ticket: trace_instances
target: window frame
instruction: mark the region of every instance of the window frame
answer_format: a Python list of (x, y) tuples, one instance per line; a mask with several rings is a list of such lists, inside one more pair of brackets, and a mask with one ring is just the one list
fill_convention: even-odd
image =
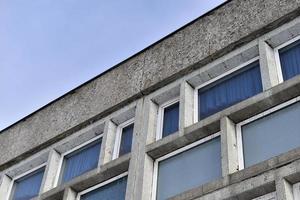
[[(158, 109), (157, 123), (156, 140), (156, 141), (163, 138), (162, 136), (164, 121), (164, 112), (166, 108), (173, 105), (177, 103), (179, 103), (179, 108), (180, 106), (180, 98), (178, 97), (176, 97), (160, 105)], [(179, 122), (180, 120), (180, 112), (179, 114)], [(179, 128), (179, 123), (178, 126)]]
[(283, 77), (282, 69), (280, 60), (280, 56), (279, 51), (283, 48), (289, 46), (291, 44), (300, 40), (300, 35), (297, 36), (293, 38), (294, 39), (289, 40), (278, 46), (274, 48), (275, 58), (275, 63), (277, 71), (277, 74), (279, 82), (280, 83), (284, 82)]
[[(196, 87), (195, 86), (194, 93), (194, 123), (200, 122), (199, 121), (199, 117), (198, 119), (199, 114), (198, 109), (198, 93), (199, 89), (203, 88), (233, 73), (257, 61), (259, 61), (259, 56), (257, 56), (227, 71), (226, 72), (219, 75), (203, 83)], [(220, 112), (219, 110), (218, 112)]]
[(129, 126), (133, 124), (133, 130), (134, 132), (134, 128), (135, 118), (132, 118), (124, 122), (117, 126), (115, 141), (113, 153), (113, 157), (112, 158), (113, 160), (119, 158), (119, 152), (120, 150), (121, 140), (124, 127), (125, 129), (128, 125)]
[(300, 197), (300, 182), (293, 184), (292, 189), (293, 187), (293, 195), (294, 199), (299, 199)]
[(113, 182), (126, 176), (128, 176), (128, 172), (128, 171), (121, 174), (109, 179), (94, 186), (82, 191), (77, 194), (76, 200), (80, 200), (81, 196), (93, 191), (104, 186)]
[[(101, 133), (101, 134), (94, 137), (73, 148), (61, 154), (58, 166), (58, 169), (56, 174), (54, 187), (56, 187), (61, 184), (62, 175), (63, 171), (63, 165), (65, 157), (66, 156), (81, 148), (82, 148), (101, 138), (103, 138), (103, 133)], [(99, 149), (101, 155), (101, 148), (100, 150)], [(102, 144), (102, 141), (101, 142)], [(99, 163), (99, 160), (98, 161)]]
[[(22, 178), (38, 170), (43, 168), (46, 168), (47, 164), (48, 163), (44, 163), (27, 171), (19, 175), (12, 178), (8, 191), (8, 194), (6, 200), (12, 200), (12, 197), (13, 189), (17, 180)], [(45, 169), (44, 170), (44, 172), (41, 184), (39, 191), (38, 195), (39, 193), (40, 195), (42, 185), (43, 183), (43, 181), (45, 173)]]
[(238, 152), (238, 158), (239, 170), (241, 170), (245, 169), (244, 162), (243, 140), (242, 133), (242, 126), (243, 126), (250, 123), (260, 119), (284, 108), (296, 103), (300, 101), (300, 96), (294, 98), (276, 106), (265, 111), (243, 121), (237, 124), (236, 125), (237, 142)]
[(152, 191), (152, 196), (151, 200), (156, 200), (157, 196), (157, 186), (158, 174), (158, 170), (159, 162), (163, 161), (167, 159), (177, 155), (181, 153), (189, 150), (204, 143), (221, 136), (221, 132), (220, 131), (215, 133), (201, 139), (186, 146), (180, 148), (159, 158), (155, 159), (154, 164), (153, 172)]

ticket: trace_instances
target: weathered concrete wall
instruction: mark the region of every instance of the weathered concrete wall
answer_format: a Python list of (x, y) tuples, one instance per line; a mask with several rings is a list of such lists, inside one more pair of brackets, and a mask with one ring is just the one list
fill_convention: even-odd
[(218, 9), (200, 18), (191, 24), (135, 56), (111, 70), (86, 84), (9, 128), (0, 133), (0, 170), (5, 168), (31, 154), (69, 134), (92, 121), (98, 119), (112, 111), (121, 107), (133, 100), (139, 98), (187, 73), (194, 70), (263, 34), (300, 15), (300, 0), (232, 0)]

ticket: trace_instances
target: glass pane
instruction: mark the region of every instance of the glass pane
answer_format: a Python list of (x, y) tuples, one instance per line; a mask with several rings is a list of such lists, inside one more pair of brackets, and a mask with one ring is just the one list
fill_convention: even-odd
[(245, 167), (247, 167), (268, 159), (272, 157), (288, 151), (300, 146), (300, 125), (299, 121), (300, 117), (300, 103), (296, 103), (288, 107), (262, 118), (255, 121), (242, 127), (243, 146), (244, 152), (244, 157)]
[(132, 139), (133, 133), (134, 124), (132, 124), (122, 129), (122, 132), (120, 145), (119, 156), (121, 156), (127, 153), (131, 152), (132, 143)]
[(174, 104), (165, 108), (164, 111), (163, 124), (162, 137), (165, 137), (177, 131), (178, 131), (179, 119), (179, 102), (178, 102)]
[(283, 78), (285, 80), (289, 79), (299, 74), (300, 74), (300, 41), (298, 41), (280, 50), (279, 50), (281, 66), (282, 70)]
[(125, 198), (127, 181), (127, 177), (123, 177), (113, 182), (103, 186), (84, 195), (79, 199), (83, 200), (124, 200)]
[(183, 192), (187, 190), (201, 185), (221, 177), (221, 152), (220, 137), (211, 140), (193, 148), (165, 160), (159, 162), (158, 170), (157, 189), (157, 200), (164, 200), (169, 198), (175, 195)]
[(63, 168), (62, 182), (66, 182), (72, 179), (73, 178), (78, 176), (97, 167), (99, 158), (101, 143), (101, 139), (100, 139), (70, 154), (66, 156), (65, 156)]
[(44, 168), (42, 168), (20, 179), (16, 180), (14, 186), (12, 194), (12, 200), (29, 200), (34, 197), (38, 196), (40, 188), (44, 173)]
[(222, 79), (206, 87), (199, 89), (198, 94), (198, 111), (200, 120), (205, 118), (228, 107), (232, 105), (255, 95), (262, 91), (261, 75), (260, 72), (259, 62), (255, 62), (246, 67), (241, 70)]

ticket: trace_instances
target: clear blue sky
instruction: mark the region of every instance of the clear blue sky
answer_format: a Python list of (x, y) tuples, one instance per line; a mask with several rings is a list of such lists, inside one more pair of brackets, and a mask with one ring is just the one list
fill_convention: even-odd
[(97, 0), (0, 0), (0, 130), (10, 125), (81, 84), (148, 46), (153, 43), (225, 1), (226, 0), (118, 0), (112, 1)]

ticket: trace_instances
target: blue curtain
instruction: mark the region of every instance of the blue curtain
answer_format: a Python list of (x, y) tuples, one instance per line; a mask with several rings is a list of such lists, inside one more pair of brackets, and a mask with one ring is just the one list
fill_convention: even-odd
[(121, 138), (119, 153), (119, 156), (121, 156), (127, 153), (131, 152), (132, 142), (133, 132), (134, 124), (132, 124), (128, 126), (123, 128)]
[(248, 98), (257, 94), (262, 91), (262, 86), (259, 62), (256, 62), (251, 64), (247, 67), (242, 70), (220, 80), (215, 83), (204, 88), (199, 89), (198, 94), (198, 102), (199, 116), (198, 116), (200, 120), (213, 114), (232, 105)]
[(164, 111), (163, 124), (162, 137), (165, 137), (177, 131), (178, 131), (179, 119), (179, 102), (165, 108)]
[(63, 169), (62, 182), (66, 182), (72, 179), (73, 178), (78, 176), (86, 172), (96, 168), (98, 164), (99, 157), (101, 144), (101, 140), (98, 140), (94, 142), (70, 154), (66, 156), (64, 160)]
[(81, 195), (81, 200), (124, 200), (125, 198), (127, 181), (127, 177), (123, 177), (113, 182), (108, 184), (101, 187), (82, 196)]
[(12, 192), (13, 197), (12, 200), (29, 200), (34, 197), (38, 196), (40, 188), (44, 173), (44, 168), (42, 168), (18, 180), (16, 180), (13, 190), (13, 194)]
[(283, 78), (285, 80), (287, 80), (299, 74), (300, 74), (300, 42), (296, 42), (284, 48), (279, 51), (280, 57), (281, 66), (282, 70)]

